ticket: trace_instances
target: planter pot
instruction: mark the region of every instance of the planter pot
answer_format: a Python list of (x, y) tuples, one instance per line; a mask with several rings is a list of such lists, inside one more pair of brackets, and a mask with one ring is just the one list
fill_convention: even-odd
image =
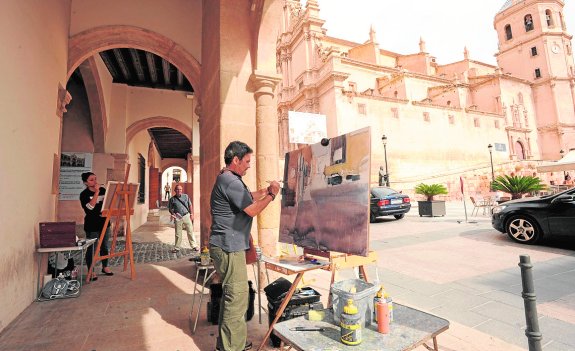
[(445, 216), (446, 212), (445, 205), (445, 201), (418, 201), (418, 208), (420, 216), (432, 216), (430, 217), (439, 216)]

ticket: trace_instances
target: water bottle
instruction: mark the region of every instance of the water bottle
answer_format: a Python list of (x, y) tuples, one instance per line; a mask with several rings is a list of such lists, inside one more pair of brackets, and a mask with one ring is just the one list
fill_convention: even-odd
[(340, 338), (341, 342), (347, 345), (353, 346), (358, 345), (362, 342), (362, 327), (360, 321), (361, 317), (356, 306), (353, 303), (353, 299), (347, 299), (347, 305), (343, 307), (343, 311), (340, 316)]

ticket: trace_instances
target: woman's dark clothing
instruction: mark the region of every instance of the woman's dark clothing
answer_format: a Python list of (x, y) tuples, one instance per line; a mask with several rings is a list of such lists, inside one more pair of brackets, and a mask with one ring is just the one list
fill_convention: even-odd
[[(85, 189), (80, 195), (80, 199), (82, 207), (85, 213), (84, 224), (84, 229), (86, 233), (86, 237), (90, 239), (94, 238), (98, 239), (105, 223), (106, 218), (101, 216), (101, 212), (103, 203), (103, 199), (106, 191), (104, 187), (100, 187), (97, 203), (92, 210), (88, 206), (95, 193), (88, 188)], [(100, 249), (100, 256), (105, 256), (109, 254), (108, 245), (108, 241), (110, 233), (110, 229), (108, 225), (105, 236)], [(93, 259), (98, 242), (97, 241), (87, 249), (86, 258), (86, 263), (89, 268), (92, 264)], [(108, 265), (108, 259), (104, 259), (102, 262), (102, 268), (107, 267)]]

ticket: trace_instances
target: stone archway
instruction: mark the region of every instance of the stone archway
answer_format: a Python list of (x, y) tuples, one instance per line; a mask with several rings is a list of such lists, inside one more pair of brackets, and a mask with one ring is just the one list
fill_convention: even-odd
[(185, 124), (185, 123), (173, 118), (169, 117), (160, 116), (156, 116), (137, 121), (130, 125), (126, 130), (126, 150), (132, 138), (139, 132), (150, 128), (159, 127), (164, 127), (171, 128), (178, 131), (188, 138), (188, 139), (192, 140), (192, 128)]
[(179, 44), (168, 38), (162, 35), (149, 30), (133, 26), (119, 25), (106, 26), (98, 27), (81, 32), (71, 37), (69, 41), (67, 78), (69, 78), (74, 70), (84, 61), (89, 57), (101, 51), (117, 48), (127, 47), (145, 50), (152, 52), (162, 57), (170, 62), (180, 69), (193, 86), (196, 91), (199, 91), (201, 86), (201, 66), (197, 60)]

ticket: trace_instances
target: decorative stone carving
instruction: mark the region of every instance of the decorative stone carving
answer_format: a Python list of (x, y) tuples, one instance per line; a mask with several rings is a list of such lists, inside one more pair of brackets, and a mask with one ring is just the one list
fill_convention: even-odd
[(66, 106), (69, 104), (72, 99), (72, 97), (68, 91), (59, 84), (58, 86), (58, 90), (57, 107), (56, 114), (59, 118), (63, 118), (63, 113), (67, 112)]

